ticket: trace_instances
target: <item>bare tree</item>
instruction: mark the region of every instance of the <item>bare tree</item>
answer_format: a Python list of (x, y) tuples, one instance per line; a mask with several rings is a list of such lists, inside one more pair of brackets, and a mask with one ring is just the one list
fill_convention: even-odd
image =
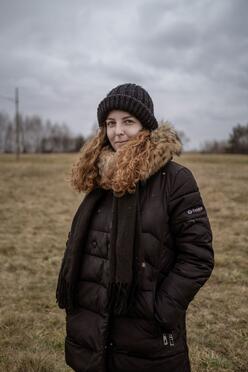
[(232, 132), (230, 135), (228, 143), (228, 152), (235, 153), (248, 154), (248, 123), (245, 125), (237, 124), (236, 126), (232, 128)]
[[(45, 122), (37, 115), (22, 117), (20, 114), (19, 118), (20, 134), (21, 139), (20, 148), (21, 152), (29, 153), (48, 152), (72, 152), (79, 151), (85, 141), (84, 137), (81, 135), (73, 135), (65, 123), (60, 124), (58, 123), (52, 123), (49, 119)], [(0, 112), (0, 152), (15, 152), (15, 125), (14, 120), (11, 120), (8, 115)]]
[(14, 126), (10, 122), (7, 124), (7, 128), (5, 138), (4, 148), (4, 152), (8, 153), (12, 153), (15, 152), (15, 145), (16, 135)]
[(7, 114), (1, 113), (0, 114), (0, 152), (4, 152), (5, 150), (5, 144), (7, 131), (8, 121), (9, 123), (9, 118)]
[(200, 152), (205, 153), (225, 153), (227, 150), (227, 141), (223, 140), (221, 141), (214, 140), (210, 141), (205, 141), (200, 151)]

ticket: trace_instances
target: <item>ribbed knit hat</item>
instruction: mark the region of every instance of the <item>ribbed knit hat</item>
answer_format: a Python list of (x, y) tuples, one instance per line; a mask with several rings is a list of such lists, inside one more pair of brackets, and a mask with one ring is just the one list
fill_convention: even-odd
[(157, 120), (154, 115), (154, 111), (152, 99), (146, 90), (139, 85), (127, 83), (118, 86), (111, 90), (107, 95), (100, 103), (97, 110), (97, 114), (99, 126), (103, 125), (107, 117), (109, 112), (113, 110), (122, 110), (128, 112), (136, 117), (141, 123), (144, 127), (150, 130), (155, 130), (158, 126)]

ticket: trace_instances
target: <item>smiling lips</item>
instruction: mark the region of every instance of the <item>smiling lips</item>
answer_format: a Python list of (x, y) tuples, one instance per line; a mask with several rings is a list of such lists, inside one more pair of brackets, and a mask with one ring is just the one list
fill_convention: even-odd
[(128, 141), (116, 141), (115, 144), (119, 144), (126, 143)]

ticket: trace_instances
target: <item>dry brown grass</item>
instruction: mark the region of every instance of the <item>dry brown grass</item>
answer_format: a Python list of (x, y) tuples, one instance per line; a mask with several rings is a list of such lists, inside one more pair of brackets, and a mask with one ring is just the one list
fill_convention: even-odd
[[(65, 179), (75, 155), (26, 155), (17, 163), (13, 155), (0, 155), (1, 180), (0, 185), (0, 201), (1, 205), (0, 224), (1, 260), (0, 283), (1, 300), (0, 307), (1, 332), (0, 347), (0, 370), (5, 372), (65, 372), (71, 370), (65, 366), (63, 353), (64, 315), (55, 304), (55, 288), (57, 275), (69, 226), (73, 215), (82, 197), (72, 192)], [(179, 160), (193, 171), (199, 183), (212, 224), (216, 257), (216, 266), (212, 277), (190, 306), (188, 317), (188, 333), (193, 372), (247, 371), (248, 360), (247, 323), (247, 271), (248, 215), (247, 211), (248, 177), (248, 157), (231, 155), (193, 155), (187, 154)]]

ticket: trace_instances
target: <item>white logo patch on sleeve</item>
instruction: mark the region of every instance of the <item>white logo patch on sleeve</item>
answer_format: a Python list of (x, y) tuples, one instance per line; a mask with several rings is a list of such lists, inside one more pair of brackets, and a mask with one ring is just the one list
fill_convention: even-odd
[(200, 207), (189, 209), (185, 212), (189, 215), (196, 213), (200, 213), (199, 212), (203, 211), (204, 207), (203, 209), (203, 206), (200, 206)]

